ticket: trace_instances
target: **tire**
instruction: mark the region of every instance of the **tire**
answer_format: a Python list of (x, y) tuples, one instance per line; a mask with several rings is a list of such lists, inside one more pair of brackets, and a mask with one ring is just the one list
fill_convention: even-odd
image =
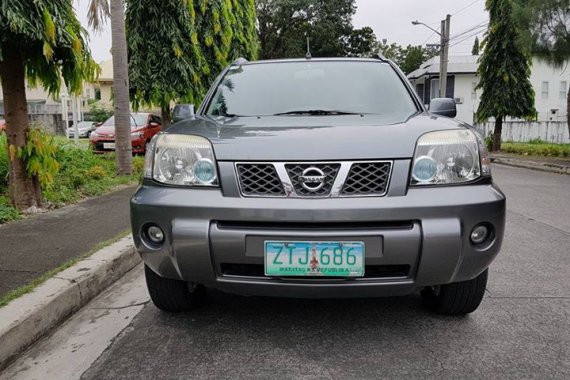
[(159, 276), (151, 269), (145, 265), (145, 275), (147, 286), (151, 299), (156, 307), (162, 310), (170, 312), (179, 312), (191, 310), (203, 304), (206, 296), (206, 288), (201, 285), (197, 285), (191, 293), (188, 282), (170, 279)]
[(433, 287), (426, 287), (421, 293), (425, 307), (429, 310), (442, 314), (449, 315), (463, 315), (474, 312), (479, 306), (483, 298), (485, 292), (488, 276), (488, 269), (472, 280)]

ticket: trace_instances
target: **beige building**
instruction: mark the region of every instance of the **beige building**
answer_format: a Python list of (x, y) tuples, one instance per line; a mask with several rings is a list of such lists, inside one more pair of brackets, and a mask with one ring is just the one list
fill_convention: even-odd
[(99, 63), (101, 70), (99, 77), (97, 82), (92, 84), (94, 88), (95, 92), (95, 99), (100, 100), (106, 103), (112, 104), (112, 97), (113, 75), (113, 64), (112, 60), (107, 60)]

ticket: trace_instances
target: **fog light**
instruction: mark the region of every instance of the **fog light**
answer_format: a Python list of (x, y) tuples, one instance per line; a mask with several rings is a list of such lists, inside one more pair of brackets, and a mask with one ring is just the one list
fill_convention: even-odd
[(147, 233), (148, 239), (153, 243), (157, 244), (161, 244), (164, 240), (164, 232), (157, 226), (153, 225), (149, 227), (148, 226)]
[(473, 228), (473, 229), (470, 236), (471, 242), (476, 245), (482, 244), (488, 237), (489, 235), (489, 229), (487, 226), (483, 225), (478, 225)]

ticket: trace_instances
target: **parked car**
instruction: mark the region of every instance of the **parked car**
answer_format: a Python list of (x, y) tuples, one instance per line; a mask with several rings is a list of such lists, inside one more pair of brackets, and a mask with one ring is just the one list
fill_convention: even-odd
[(457, 113), (453, 99), (433, 99), (428, 112), (405, 76), (392, 62), (384, 59), (344, 59), (302, 59), (250, 62), (238, 60), (222, 73), (192, 119), (181, 121), (153, 139), (145, 159), (144, 180), (131, 200), (131, 225), (136, 247), (144, 261), (148, 289), (155, 306), (170, 312), (194, 308), (203, 298), (207, 287), (243, 295), (324, 298), (398, 296), (420, 292), (428, 309), (455, 316), (475, 311), (483, 298), (488, 276), (488, 267), (500, 251), (505, 223), (505, 196), (492, 180), (489, 155), (482, 140), (471, 126), (451, 118)]
[[(78, 136), (81, 138), (88, 138), (91, 134), (97, 127), (95, 122), (91, 121), (81, 121), (77, 123), (78, 131)], [(67, 129), (67, 132), (68, 138), (74, 138), (75, 134), (75, 128), (76, 127), (72, 126)]]
[[(162, 127), (161, 117), (157, 115), (148, 113), (131, 113), (131, 119), (132, 152), (135, 154), (144, 154), (146, 150), (146, 146), (155, 135), (161, 131)], [(115, 119), (113, 115), (94, 131), (90, 134), (90, 144), (95, 152), (101, 153), (115, 150)]]

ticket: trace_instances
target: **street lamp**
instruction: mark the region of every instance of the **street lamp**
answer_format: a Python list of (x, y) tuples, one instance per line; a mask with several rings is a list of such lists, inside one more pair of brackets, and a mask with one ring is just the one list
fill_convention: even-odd
[(417, 20), (411, 22), (413, 26), (422, 25), (433, 31), (435, 33), (439, 35), (441, 39), (440, 48), (440, 64), (439, 83), (440, 81), (439, 90), (439, 97), (446, 97), (447, 83), (447, 71), (448, 57), (449, 45), (450, 25), (450, 21), (451, 15), (447, 14), (446, 19), (441, 21), (441, 32), (439, 32), (433, 28), (426, 24)]

